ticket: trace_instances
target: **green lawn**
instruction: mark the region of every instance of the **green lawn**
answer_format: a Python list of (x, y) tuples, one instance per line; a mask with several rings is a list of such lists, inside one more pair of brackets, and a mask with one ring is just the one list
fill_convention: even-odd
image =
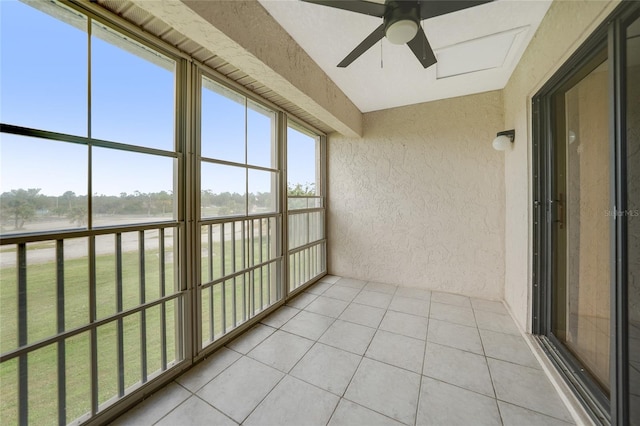
[[(29, 422), (35, 424), (57, 424), (58, 344), (53, 344), (28, 354), (29, 410)], [(56, 334), (56, 297), (55, 262), (27, 265), (28, 341), (31, 343)], [(77, 418), (90, 410), (90, 334), (86, 332), (65, 340), (67, 422)], [(79, 258), (65, 261), (65, 329), (71, 329), (89, 323), (88, 258)], [(104, 402), (117, 394), (117, 321), (98, 328), (98, 355), (99, 401)], [(0, 347), (3, 353), (17, 347), (17, 291), (15, 266), (1, 269), (0, 284), (0, 318), (1, 322)], [(141, 312), (122, 319), (124, 342), (125, 387), (131, 386), (140, 380), (141, 374), (140, 322)], [(100, 319), (116, 312), (115, 255), (96, 256), (97, 312)], [(0, 392), (2, 403), (0, 414), (3, 424), (17, 424), (17, 359), (0, 364)], [(161, 307), (157, 306), (145, 310), (147, 339), (147, 365), (149, 374), (161, 367), (160, 333)], [(123, 299), (125, 308), (138, 305), (140, 289), (137, 252), (123, 253)], [(159, 263), (157, 250), (145, 251), (146, 300), (151, 301), (159, 297)], [(175, 359), (175, 301), (164, 303), (167, 323), (166, 346), (168, 361)], [(165, 267), (167, 294), (173, 294), (173, 264), (169, 262)]]
[[(29, 424), (57, 424), (58, 344), (53, 344), (28, 354), (29, 410)], [(28, 265), (27, 270), (28, 341), (31, 343), (56, 334), (56, 278), (55, 261)], [(67, 423), (90, 411), (91, 384), (90, 379), (90, 333), (86, 332), (65, 340)], [(65, 328), (70, 329), (89, 323), (89, 260), (85, 257), (65, 260)], [(249, 310), (259, 311), (268, 305), (269, 295), (275, 287), (275, 264), (256, 270), (253, 275), (245, 274), (235, 278), (235, 323), (240, 324), (251, 316)], [(202, 344), (210, 342), (210, 332), (212, 325), (216, 338), (222, 334), (223, 288), (225, 312), (226, 332), (233, 328), (234, 284), (232, 279), (204, 290), (202, 296)], [(118, 394), (117, 346), (118, 321), (113, 321), (97, 329), (99, 402), (103, 403)], [(17, 274), (15, 266), (0, 269), (0, 351), (4, 353), (17, 347)], [(97, 318), (104, 318), (117, 312), (115, 254), (96, 256)], [(140, 320), (142, 312), (125, 317), (122, 321), (124, 344), (125, 388), (135, 385), (141, 378), (141, 341)], [(0, 416), (3, 424), (17, 424), (18, 406), (18, 359), (0, 364)], [(146, 360), (149, 374), (161, 369), (161, 306), (145, 309), (147, 349)], [(137, 251), (122, 254), (123, 294), (123, 309), (139, 306), (140, 298), (139, 257)], [(160, 296), (159, 250), (145, 250), (145, 299), (148, 303)], [(166, 314), (166, 349), (169, 362), (176, 358), (176, 301), (164, 303)], [(212, 244), (214, 262), (211, 266), (213, 276), (209, 276), (208, 244), (203, 242), (202, 253), (203, 282), (208, 282), (222, 276), (221, 245), (219, 241)], [(236, 270), (243, 270), (242, 241), (238, 240), (234, 254), (228, 240), (225, 244), (225, 274), (231, 273), (234, 261)], [(165, 267), (165, 293), (174, 294), (174, 263), (167, 260)], [(253, 250), (248, 250), (250, 243), (246, 242), (245, 252), (249, 251), (253, 258), (251, 264), (260, 263), (259, 237), (253, 240)], [(263, 260), (267, 260), (268, 240), (262, 239)], [(260, 306), (260, 289), (262, 285), (264, 305)], [(210, 305), (213, 305), (213, 326), (210, 321)], [(254, 295), (253, 304), (249, 298)]]

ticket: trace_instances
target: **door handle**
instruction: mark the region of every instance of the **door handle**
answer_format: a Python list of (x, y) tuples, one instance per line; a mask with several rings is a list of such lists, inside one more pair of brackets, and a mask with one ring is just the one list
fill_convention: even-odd
[(559, 228), (562, 229), (564, 228), (564, 200), (563, 193), (559, 193), (558, 195), (558, 199), (553, 201), (558, 204), (558, 219), (554, 220), (554, 222), (559, 224)]

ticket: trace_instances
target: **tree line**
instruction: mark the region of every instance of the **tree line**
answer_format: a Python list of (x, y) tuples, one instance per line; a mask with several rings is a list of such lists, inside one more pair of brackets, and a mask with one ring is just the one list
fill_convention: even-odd
[[(28, 221), (38, 218), (65, 218), (79, 226), (87, 225), (88, 205), (87, 195), (78, 195), (72, 191), (67, 191), (59, 196), (43, 195), (40, 188), (21, 189), (8, 190), (0, 195), (0, 211), (3, 226), (12, 226), (16, 230), (22, 230)], [(166, 191), (143, 193), (138, 190), (131, 193), (122, 192), (118, 195), (94, 195), (92, 199), (92, 209), (94, 215), (132, 215), (165, 216), (173, 213), (174, 199), (173, 191)], [(247, 200), (244, 194), (226, 192), (214, 193), (210, 190), (203, 190), (201, 194), (201, 207), (216, 208), (220, 215), (243, 210)], [(260, 209), (273, 209), (274, 195), (267, 192), (249, 193), (248, 201), (251, 206)], [(288, 195), (315, 195), (315, 184), (288, 184)]]

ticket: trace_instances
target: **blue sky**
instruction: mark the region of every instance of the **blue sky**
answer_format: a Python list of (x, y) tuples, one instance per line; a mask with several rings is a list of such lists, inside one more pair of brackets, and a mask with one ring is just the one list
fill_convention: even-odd
[[(108, 42), (119, 38), (96, 25), (92, 27), (91, 52), (91, 123), (88, 123), (88, 64), (86, 24), (77, 16), (68, 14), (66, 23), (14, 0), (0, 0), (0, 122), (87, 137), (90, 124), (92, 137), (124, 143), (173, 151), (174, 127), (174, 89), (173, 62), (125, 41), (129, 48), (125, 50)], [(88, 148), (82, 145), (0, 134), (0, 192), (21, 188), (41, 188), (41, 194), (59, 195), (69, 190), (81, 194), (87, 194)], [(94, 147), (92, 167), (93, 193), (115, 195), (120, 193), (170, 191), (173, 184), (173, 159)], [(202, 96), (202, 156), (245, 163), (245, 111), (243, 99), (231, 99), (205, 87)], [(249, 164), (272, 168), (270, 149), (271, 121), (269, 113), (254, 105), (247, 107), (247, 157)], [(289, 182), (314, 182), (314, 139), (290, 128), (288, 134)], [(203, 170), (203, 188), (218, 192), (227, 191), (244, 193), (244, 170), (207, 166)], [(269, 172), (253, 172), (249, 173), (250, 191), (268, 191), (272, 185)]]

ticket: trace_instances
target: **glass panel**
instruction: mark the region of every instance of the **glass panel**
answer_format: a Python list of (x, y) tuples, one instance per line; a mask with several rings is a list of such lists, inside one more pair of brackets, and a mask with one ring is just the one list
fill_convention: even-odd
[(92, 27), (91, 110), (91, 136), (95, 138), (174, 151), (174, 132), (175, 62), (156, 52), (93, 21)]
[(235, 237), (235, 231), (233, 223), (225, 223), (224, 230), (223, 253), (224, 259), (223, 272), (223, 276), (229, 275), (236, 271), (235, 266), (236, 265), (235, 258), (235, 245), (234, 241)]
[(138, 232), (121, 233), (121, 255), (122, 263), (121, 267), (122, 273), (122, 301), (123, 311), (140, 305), (140, 263), (139, 240), (139, 236)]
[(242, 167), (229, 166), (202, 162), (201, 167), (201, 217), (216, 217), (246, 214), (246, 169)]
[(608, 81), (607, 62), (603, 62), (564, 94), (565, 154), (564, 179), (564, 191), (559, 187), (558, 199), (559, 219), (558, 233), (566, 235), (566, 268), (564, 272), (566, 285), (557, 287), (554, 332), (567, 347), (580, 361), (607, 393), (609, 389), (610, 337), (610, 213), (609, 209), (610, 191), (608, 96)]
[(276, 211), (277, 197), (277, 173), (258, 170), (249, 169), (248, 174), (249, 196), (249, 213), (261, 214), (266, 213), (271, 213)]
[(276, 168), (276, 156), (275, 152), (276, 148), (275, 139), (275, 113), (253, 102), (247, 101), (247, 148), (248, 164), (258, 166), (272, 168)]
[(309, 237), (309, 223), (310, 213), (300, 213), (298, 214), (293, 214), (289, 215), (289, 249), (294, 249), (310, 242)]
[(0, 387), (0, 399), (3, 403), (0, 406), (0, 417), (4, 424), (13, 425), (18, 425), (19, 407), (18, 382), (19, 373), (18, 372), (18, 359), (14, 358), (1, 364), (0, 373), (0, 382), (3, 384)]
[(161, 306), (157, 305), (146, 310), (146, 344), (147, 366), (147, 374), (151, 375), (162, 370), (162, 365), (161, 361), (162, 353)]
[(226, 332), (226, 328), (224, 328), (223, 319), (224, 319), (223, 312), (224, 301), (223, 300), (223, 283), (215, 285), (216, 286), (212, 287), (213, 297), (213, 305), (214, 337), (217, 338), (225, 332)]
[(304, 284), (317, 276), (324, 271), (323, 263), (324, 253), (324, 243), (321, 243), (289, 255), (289, 279), (290, 277), (289, 286), (290, 290), (293, 290)]
[(176, 315), (181, 311), (177, 309), (178, 304), (181, 303), (181, 298), (176, 298), (176, 299), (165, 303), (165, 326), (167, 334), (166, 341), (167, 361), (169, 366), (172, 362), (179, 361), (178, 345), (181, 343), (177, 340), (180, 335), (179, 329), (181, 326), (183, 320)]
[(88, 238), (64, 239), (64, 292), (65, 314), (65, 329), (68, 330), (81, 326), (89, 322), (89, 307), (87, 302), (89, 299), (89, 272), (88, 249)]
[(627, 28), (627, 67), (626, 71), (627, 95), (627, 109), (626, 113), (627, 133), (627, 188), (628, 210), (624, 212), (627, 218), (628, 236), (628, 304), (629, 326), (629, 362), (630, 424), (640, 424), (640, 17)]
[(225, 327), (225, 331), (229, 331), (235, 327), (235, 290), (234, 281), (235, 280), (231, 279), (224, 282), (224, 288), (223, 286), (224, 295), (223, 300), (225, 313), (224, 317)]
[[(323, 206), (322, 197), (293, 196), (288, 196), (288, 210), (304, 209), (317, 208), (322, 208)], [(290, 192), (292, 192), (291, 189), (290, 187)]]
[(238, 325), (242, 324), (246, 319), (247, 311), (247, 307), (245, 303), (245, 275), (240, 275), (233, 280), (234, 284), (235, 292), (235, 324)]
[(172, 158), (104, 148), (93, 148), (92, 186), (93, 194), (93, 226), (119, 225), (174, 220), (174, 198), (173, 193), (175, 160)]
[(202, 235), (201, 239), (202, 249), (202, 259), (201, 263), (202, 269), (202, 275), (201, 282), (203, 283), (210, 282), (222, 277), (222, 227), (222, 224), (202, 226)]
[(97, 328), (97, 356), (98, 378), (98, 396), (99, 404), (102, 405), (118, 394), (118, 379), (119, 375), (118, 368), (118, 338), (116, 322), (111, 322)]
[(289, 126), (287, 132), (287, 179), (288, 195), (307, 196), (319, 195), (317, 191), (319, 179), (319, 158), (318, 139), (307, 135)]
[[(27, 5), (16, 1), (0, 1), (0, 61), (2, 68), (0, 75), (0, 103), (2, 107), (2, 122), (10, 124), (75, 135), (87, 136), (87, 17), (53, 2), (31, 2)], [(54, 172), (48, 176), (56, 176)], [(72, 164), (68, 161), (63, 164)]]
[(320, 211), (321, 212), (313, 212), (309, 214), (309, 242), (317, 241), (324, 238), (324, 212)]
[(164, 249), (165, 247), (164, 263), (164, 287), (165, 295), (170, 295), (179, 291), (178, 285), (179, 281), (178, 274), (178, 260), (177, 251), (179, 246), (178, 243), (178, 229), (172, 228), (165, 228), (164, 233), (165, 237)]
[(278, 251), (278, 234), (280, 233), (281, 223), (280, 221), (273, 217), (268, 219), (268, 232), (269, 232), (267, 240), (268, 244), (267, 251), (268, 256), (268, 260), (272, 260), (281, 255)]
[[(124, 370), (125, 388), (126, 389), (141, 381), (141, 335), (140, 331), (141, 325), (141, 313), (137, 313), (124, 317), (122, 321), (123, 325)], [(115, 347), (110, 350), (114, 351)]]
[(200, 323), (201, 327), (201, 340), (203, 347), (207, 344), (213, 340), (211, 335), (211, 331), (212, 323), (211, 317), (213, 314), (213, 309), (212, 286), (201, 290), (201, 321)]
[(245, 164), (245, 98), (203, 76), (202, 80), (201, 119), (201, 156), (210, 158), (241, 163)]
[(57, 418), (58, 414), (58, 407), (56, 395), (58, 390), (57, 359), (58, 354), (57, 345), (53, 344), (39, 349), (28, 354), (28, 392), (29, 424), (46, 424), (51, 422), (52, 418)]
[(144, 267), (145, 289), (145, 301), (148, 302), (155, 300), (160, 297), (160, 269), (159, 236), (159, 230), (149, 230), (144, 232)]
[[(2, 331), (0, 334), (0, 353), (4, 353), (18, 347), (18, 319), (16, 313), (18, 309), (18, 292), (17, 269), (17, 245), (0, 245), (0, 324), (2, 324)], [(0, 372), (4, 372), (4, 364), (1, 365)], [(1, 390), (6, 386), (0, 386)], [(0, 377), (5, 378), (4, 374)]]
[(95, 259), (96, 279), (96, 308), (97, 318), (99, 319), (116, 313), (116, 274), (115, 265), (116, 261), (115, 248), (115, 240), (114, 235), (102, 235), (95, 237), (95, 245), (96, 255)]
[(65, 395), (66, 399), (67, 423), (84, 415), (90, 411), (91, 407), (91, 376), (90, 333), (86, 332), (65, 340), (65, 350), (66, 390)]
[(27, 320), (28, 342), (31, 343), (56, 334), (56, 305), (53, 301), (57, 300), (56, 293), (56, 250), (54, 241), (44, 241), (26, 244), (27, 256)]
[(0, 137), (0, 207), (1, 214), (0, 233), (7, 234), (48, 231), (75, 228), (83, 228), (87, 226), (87, 147), (82, 145), (2, 133)]

